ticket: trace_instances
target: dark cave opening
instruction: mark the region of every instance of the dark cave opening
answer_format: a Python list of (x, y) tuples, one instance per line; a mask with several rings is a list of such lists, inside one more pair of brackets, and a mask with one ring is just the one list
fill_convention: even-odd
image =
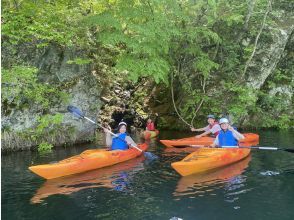
[(121, 121), (123, 121), (127, 123), (127, 131), (130, 132), (130, 127), (134, 125), (134, 120), (135, 116), (130, 113), (132, 112), (126, 111), (116, 111), (112, 114), (111, 118), (115, 121), (110, 123), (111, 127), (116, 129), (118, 125)]

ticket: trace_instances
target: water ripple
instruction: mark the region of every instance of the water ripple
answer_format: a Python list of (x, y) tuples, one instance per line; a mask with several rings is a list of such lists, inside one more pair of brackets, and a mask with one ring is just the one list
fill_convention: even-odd
[(273, 176), (280, 175), (280, 172), (276, 171), (268, 171), (270, 170), (266, 171), (260, 172), (261, 175), (266, 176)]

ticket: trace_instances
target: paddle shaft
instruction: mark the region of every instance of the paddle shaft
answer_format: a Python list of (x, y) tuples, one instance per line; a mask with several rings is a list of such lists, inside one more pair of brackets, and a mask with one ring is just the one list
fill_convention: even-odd
[[(95, 124), (101, 128), (102, 128), (104, 129), (112, 135), (125, 142), (127, 142), (123, 139), (122, 139), (115, 134), (113, 132), (97, 123), (89, 118), (85, 116), (81, 116), (84, 118), (94, 124)], [(141, 152), (143, 152), (143, 150), (142, 150), (136, 146), (131, 144), (131, 148), (132, 147), (140, 151)]]
[(294, 149), (285, 148), (269, 147), (263, 147), (253, 146), (249, 147), (243, 146), (224, 146), (221, 148), (243, 148), (252, 149), (267, 150), (282, 151), (284, 151), (294, 153)]
[(274, 147), (261, 147), (253, 146), (249, 147), (243, 146), (223, 146), (219, 148), (238, 148), (253, 149), (268, 150), (279, 150), (278, 148)]
[[(223, 146), (221, 147), (214, 147), (217, 148), (227, 148), (231, 149), (235, 148), (246, 149), (251, 149), (268, 150), (274, 150), (278, 151), (278, 150), (290, 152), (294, 153), (294, 149), (281, 148), (273, 147), (261, 147), (253, 146), (249, 147), (243, 146)], [(187, 146), (199, 148), (202, 147), (212, 148), (213, 147), (201, 145), (185, 145)]]

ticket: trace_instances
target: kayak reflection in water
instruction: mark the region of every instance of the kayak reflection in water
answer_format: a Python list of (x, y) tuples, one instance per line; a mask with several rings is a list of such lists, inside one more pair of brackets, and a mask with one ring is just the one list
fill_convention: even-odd
[[(138, 145), (133, 141), (133, 140), (126, 132), (127, 124), (124, 122), (120, 122), (118, 126), (118, 133), (114, 136), (112, 138), (110, 133), (107, 129), (103, 129), (106, 134), (106, 145), (112, 150), (127, 150), (129, 147), (129, 145), (136, 146)], [(112, 127), (108, 126), (108, 129), (111, 130), (111, 128)]]

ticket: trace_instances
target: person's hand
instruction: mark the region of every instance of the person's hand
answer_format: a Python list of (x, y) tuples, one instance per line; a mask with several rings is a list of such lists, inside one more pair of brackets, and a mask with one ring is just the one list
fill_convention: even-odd
[(230, 124), (228, 127), (228, 130), (233, 131), (234, 129)]
[(105, 133), (111, 131), (112, 129), (108, 124), (107, 128), (103, 128), (103, 129)]
[(203, 136), (199, 135), (194, 136), (197, 138), (201, 138)]

